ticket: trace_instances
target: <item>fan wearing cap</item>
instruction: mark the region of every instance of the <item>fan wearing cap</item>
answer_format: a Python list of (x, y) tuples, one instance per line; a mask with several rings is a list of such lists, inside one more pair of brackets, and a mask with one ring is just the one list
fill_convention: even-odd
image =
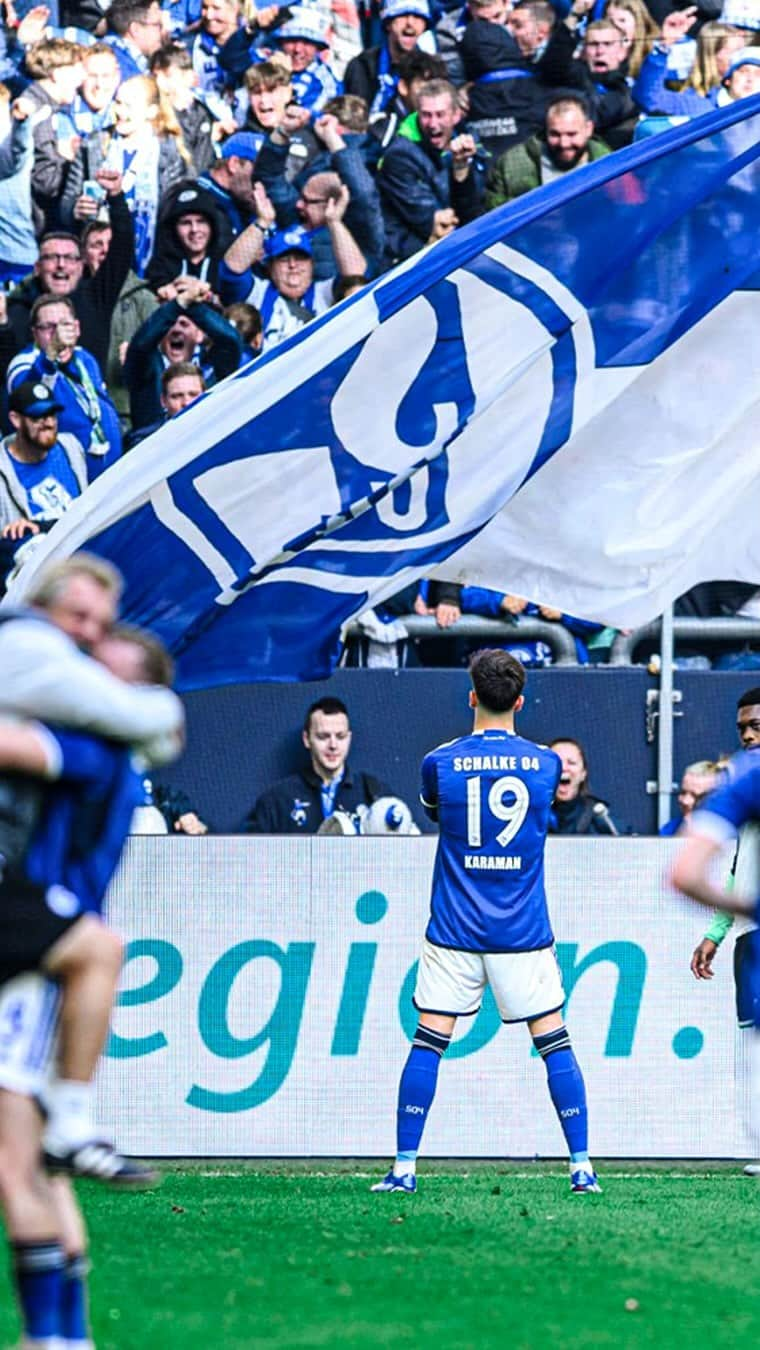
[(431, 25), (431, 14), (428, 0), (384, 0), (380, 13), (384, 31), (384, 40), (380, 45), (366, 49), (349, 62), (344, 79), (345, 91), (363, 98), (370, 109), (370, 119), (381, 116), (392, 102), (396, 94), (399, 77), (399, 63), (403, 56), (416, 48), (425, 32)]
[[(760, 48), (747, 46), (734, 53), (731, 59), (723, 87), (726, 103), (749, 97), (760, 92)], [(722, 101), (720, 93), (717, 98), (717, 105), (722, 107)]]
[(724, 0), (722, 11), (719, 18), (722, 23), (743, 31), (746, 36), (747, 45), (750, 45), (753, 38), (760, 30), (760, 6), (757, 0)]
[(16, 543), (59, 519), (73, 500), (83, 492), (88, 482), (86, 457), (83, 447), (73, 435), (58, 432), (58, 417), (63, 407), (53, 396), (45, 383), (39, 380), (24, 380), (15, 386), (9, 398), (9, 419), (14, 431), (0, 442), (0, 530), (2, 537)]
[(256, 209), (253, 180), (255, 164), (263, 137), (241, 130), (225, 140), (221, 149), (221, 158), (204, 174), (200, 175), (196, 181), (197, 185), (210, 193), (220, 213), (220, 243), (226, 247), (249, 223)]
[[(325, 312), (332, 305), (334, 279), (314, 282), (312, 248), (309, 232), (299, 225), (285, 230), (277, 231), (267, 239), (263, 254), (263, 235), (252, 226), (232, 244), (220, 267), (220, 291), (225, 303), (246, 300), (260, 311), (263, 329), (263, 351), (268, 350), (296, 332), (318, 314)], [(250, 266), (263, 257), (265, 261), (265, 275), (251, 276)]]
[[(261, 229), (253, 224), (232, 243), (220, 265), (220, 293), (224, 304), (247, 300), (260, 311), (264, 332), (263, 351), (282, 341), (315, 316), (323, 313), (335, 303), (335, 276), (315, 282), (311, 233), (300, 225), (277, 231), (266, 239)], [(365, 269), (365, 260), (343, 220), (350, 196), (347, 186), (338, 183), (337, 176), (334, 188), (326, 198), (324, 208), (324, 225), (327, 230), (340, 277), (363, 276)], [(263, 260), (266, 265), (266, 275), (251, 275), (250, 269)], [(320, 179), (334, 177), (319, 174)]]
[(289, 19), (273, 32), (273, 39), (278, 47), (289, 59), (293, 74), (293, 91), (298, 104), (312, 113), (319, 112), (327, 101), (342, 92), (342, 84), (326, 59), (330, 49), (328, 33), (328, 17), (313, 6), (302, 5), (293, 8)]

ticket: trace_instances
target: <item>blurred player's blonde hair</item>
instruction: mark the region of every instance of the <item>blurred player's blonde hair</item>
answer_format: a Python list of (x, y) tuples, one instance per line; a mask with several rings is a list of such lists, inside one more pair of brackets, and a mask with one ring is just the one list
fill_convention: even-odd
[(75, 577), (86, 576), (118, 601), (123, 589), (123, 578), (117, 569), (108, 561), (83, 551), (76, 553), (64, 561), (52, 564), (45, 569), (26, 597), (28, 603), (42, 609), (48, 609), (60, 598), (69, 582)]

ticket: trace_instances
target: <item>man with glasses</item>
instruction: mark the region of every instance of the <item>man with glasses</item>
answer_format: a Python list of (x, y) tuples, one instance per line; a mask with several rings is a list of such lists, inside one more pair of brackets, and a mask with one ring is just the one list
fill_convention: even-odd
[(579, 89), (588, 101), (590, 115), (598, 134), (611, 149), (619, 149), (631, 142), (639, 111), (632, 97), (627, 68), (627, 43), (625, 34), (606, 18), (596, 20), (588, 24), (580, 54), (580, 59), (576, 59), (578, 21), (591, 7), (592, 0), (575, 0), (573, 8), (563, 21), (557, 23), (540, 62), (540, 75), (545, 82), (563, 90)]
[(38, 261), (31, 276), (25, 279), (8, 297), (8, 317), (17, 350), (27, 347), (33, 340), (31, 329), (31, 310), (35, 301), (43, 295), (70, 298), (80, 324), (82, 345), (94, 356), (101, 371), (106, 369), (111, 321), (119, 295), (133, 261), (134, 239), (131, 216), (122, 191), (122, 176), (113, 170), (101, 169), (96, 176), (97, 181), (105, 190), (112, 235), (111, 245), (102, 266), (93, 274), (85, 274), (80, 242), (75, 234), (64, 231), (52, 232), (42, 236)]
[(74, 436), (84, 448), (87, 458), (87, 474), (89, 482), (118, 458), (122, 449), (122, 437), (119, 419), (94, 356), (79, 344), (80, 326), (72, 300), (66, 296), (42, 296), (33, 304), (31, 312), (32, 343), (12, 360), (8, 369), (7, 382), (9, 394), (20, 384), (29, 380), (47, 387), (58, 403), (62, 430)]
[(106, 13), (109, 31), (104, 41), (113, 48), (120, 66), (122, 82), (140, 74), (149, 74), (149, 59), (159, 48), (163, 39), (164, 23), (158, 0), (115, 0)]

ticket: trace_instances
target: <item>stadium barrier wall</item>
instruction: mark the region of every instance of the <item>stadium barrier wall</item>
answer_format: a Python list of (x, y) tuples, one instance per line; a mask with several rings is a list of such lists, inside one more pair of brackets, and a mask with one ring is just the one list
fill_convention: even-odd
[[(188, 748), (181, 761), (160, 776), (187, 791), (199, 812), (218, 831), (235, 830), (262, 789), (306, 762), (300, 734), (305, 708), (325, 693), (346, 700), (355, 730), (351, 762), (381, 777), (416, 810), (421, 757), (436, 745), (468, 732), (472, 722), (467, 703), (469, 682), (466, 670), (369, 670), (339, 670), (327, 681), (309, 684), (232, 686), (187, 694)], [(638, 833), (656, 833), (657, 741), (647, 741), (647, 697), (659, 684), (644, 668), (601, 668), (535, 670), (529, 673), (526, 704), (517, 727), (528, 738), (545, 742), (562, 734), (580, 738), (587, 750), (593, 791), (609, 802), (615, 815)], [(674, 688), (681, 694), (674, 725), (674, 771), (678, 779), (686, 764), (736, 749), (736, 700), (743, 691), (760, 682), (758, 672), (675, 671)], [(432, 829), (421, 811), (416, 812), (422, 830)]]
[[(112, 893), (110, 916), (128, 939), (127, 960), (109, 1048), (100, 1077), (100, 1119), (115, 1131), (122, 1147), (145, 1156), (387, 1156), (393, 1151), (397, 1081), (417, 1019), (411, 1001), (415, 966), (425, 925), (434, 840), (422, 839), (256, 838), (132, 839)], [(748, 1035), (735, 1029), (729, 938), (716, 959), (716, 979), (697, 983), (689, 972), (690, 955), (705, 928), (700, 913), (671, 894), (664, 881), (672, 840), (550, 840), (547, 861), (548, 892), (568, 998), (567, 1019), (588, 1084), (592, 1150), (597, 1157), (750, 1157), (735, 1085), (735, 1061), (746, 1053)], [(563, 1140), (545, 1089), (545, 1072), (523, 1027), (502, 1028), (489, 994), (477, 1019), (465, 1019), (445, 1060), (424, 1144), (427, 1156), (524, 1157), (563, 1155)]]

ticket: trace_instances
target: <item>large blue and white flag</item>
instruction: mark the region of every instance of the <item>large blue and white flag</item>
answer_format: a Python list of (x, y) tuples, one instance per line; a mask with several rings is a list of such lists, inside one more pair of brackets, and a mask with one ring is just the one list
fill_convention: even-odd
[(126, 618), (154, 628), (175, 652), (184, 689), (242, 680), (307, 678), (327, 673), (338, 654), (340, 628), (349, 618), (435, 568), (438, 575), (508, 590), (587, 618), (631, 626), (655, 617), (669, 600), (699, 580), (726, 577), (760, 581), (760, 463), (758, 241), (760, 237), (760, 98), (753, 98), (597, 162), (491, 213), (421, 254), (218, 387), (135, 449), (76, 501), (21, 577), (12, 598), (18, 601), (44, 561), (86, 547), (112, 559), (126, 576)]

